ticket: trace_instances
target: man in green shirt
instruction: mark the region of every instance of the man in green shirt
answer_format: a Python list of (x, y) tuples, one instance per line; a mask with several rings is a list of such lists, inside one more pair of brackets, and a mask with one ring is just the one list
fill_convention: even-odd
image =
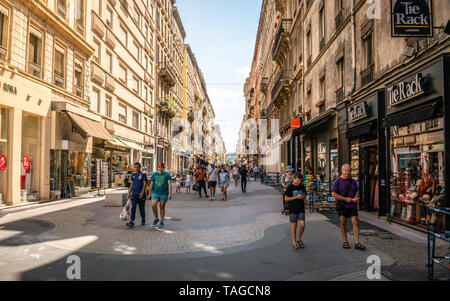
[[(150, 193), (152, 201), (152, 209), (155, 219), (152, 225), (154, 227), (158, 226), (158, 222), (160, 222), (159, 226), (164, 227), (165, 208), (166, 204), (172, 197), (172, 179), (169, 173), (165, 172), (164, 171), (165, 166), (162, 162), (158, 164), (158, 172), (153, 173), (150, 180), (151, 181), (150, 188)], [(158, 217), (158, 203), (160, 208), (161, 221)]]

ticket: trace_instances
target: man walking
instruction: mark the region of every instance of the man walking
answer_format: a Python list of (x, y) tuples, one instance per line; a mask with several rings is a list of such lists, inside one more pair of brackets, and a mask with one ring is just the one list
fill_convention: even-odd
[(205, 196), (206, 197), (208, 197), (206, 187), (206, 183), (205, 179), (206, 175), (206, 171), (204, 167), (202, 166), (197, 170), (196, 174), (199, 186), (199, 194), (200, 200), (202, 197), (202, 189), (204, 190)]
[(350, 218), (353, 225), (353, 231), (355, 239), (355, 249), (360, 250), (365, 250), (366, 247), (359, 242), (359, 229), (358, 214), (357, 203), (359, 200), (359, 188), (357, 182), (350, 176), (351, 167), (348, 163), (342, 166), (342, 174), (334, 183), (332, 189), (332, 197), (336, 199), (337, 203), (337, 209), (340, 219), (340, 228), (344, 243), (343, 248), (350, 249), (350, 246), (348, 242), (347, 235), (346, 220)]
[(246, 193), (247, 181), (247, 177), (248, 171), (245, 165), (243, 165), (241, 169), (240, 167), (239, 173), (241, 177), (241, 185), (242, 193)]
[(208, 174), (208, 187), (210, 191), (210, 201), (214, 201), (215, 199), (215, 195), (217, 184), (218, 169), (216, 168), (214, 164), (213, 165), (212, 163), (211, 168)]
[[(155, 219), (151, 227), (157, 227), (159, 221), (160, 222), (159, 226), (164, 228), (165, 208), (167, 203), (172, 197), (172, 179), (169, 173), (164, 172), (165, 165), (161, 161), (158, 165), (158, 171), (153, 174), (151, 178), (150, 191), (152, 202), (152, 209)], [(158, 203), (160, 208), (160, 218), (159, 220), (158, 213)]]
[(146, 198), (145, 193), (147, 182), (148, 180), (146, 174), (141, 173), (141, 163), (134, 163), (135, 172), (131, 176), (131, 184), (128, 193), (128, 199), (131, 199), (132, 206), (131, 211), (131, 215), (130, 222), (127, 223), (127, 227), (134, 228), (135, 224), (134, 224), (137, 206), (139, 206), (139, 210), (142, 220), (142, 224), (140, 225), (145, 225), (146, 221), (145, 216), (145, 202)]

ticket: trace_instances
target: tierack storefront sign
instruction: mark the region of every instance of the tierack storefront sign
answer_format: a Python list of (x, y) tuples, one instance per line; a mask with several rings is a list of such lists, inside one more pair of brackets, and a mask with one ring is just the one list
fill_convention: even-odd
[(391, 0), (391, 11), (392, 33), (392, 37), (429, 37), (433, 36), (432, 0)]
[(423, 83), (424, 85), (424, 79), (420, 73), (415, 76), (414, 80), (407, 82), (401, 82), (392, 86), (387, 88), (387, 96), (388, 98), (387, 107), (390, 108), (394, 106), (422, 95), (425, 93)]

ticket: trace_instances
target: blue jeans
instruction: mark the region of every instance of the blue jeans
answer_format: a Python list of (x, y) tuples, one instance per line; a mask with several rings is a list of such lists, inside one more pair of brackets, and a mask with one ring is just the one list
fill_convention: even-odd
[(146, 220), (145, 217), (145, 205), (146, 199), (144, 195), (144, 198), (141, 199), (140, 200), (138, 195), (132, 195), (131, 198), (132, 207), (131, 208), (131, 218), (130, 216), (131, 222), (133, 222), (134, 223), (136, 215), (136, 210), (138, 205), (139, 206), (139, 210), (142, 220), (142, 221), (144, 224)]

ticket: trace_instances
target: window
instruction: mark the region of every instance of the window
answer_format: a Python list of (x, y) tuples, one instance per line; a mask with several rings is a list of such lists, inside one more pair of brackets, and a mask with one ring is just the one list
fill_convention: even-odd
[(372, 34), (370, 34), (366, 36), (363, 41), (364, 59), (365, 67), (368, 67), (372, 65), (373, 63), (373, 55)]
[(153, 72), (154, 68), (153, 61), (152, 59), (150, 62), (150, 74), (152, 77), (154, 73)]
[(106, 71), (110, 73), (111, 75), (112, 73), (112, 68), (113, 64), (112, 61), (113, 57), (112, 59), (112, 54), (108, 51), (106, 51), (105, 65)]
[(67, 0), (56, 0), (56, 11), (59, 16), (65, 20), (66, 20), (67, 14)]
[(337, 12), (341, 11), (343, 8), (343, 0), (336, 0), (336, 8)]
[(320, 79), (320, 101), (318, 105), (319, 107), (319, 113), (320, 113), (324, 112), (325, 108), (326, 94), (326, 86), (325, 77), (324, 77)]
[(308, 31), (307, 34), (307, 52), (309, 58), (312, 54), (312, 46), (311, 31)]
[(319, 31), (320, 29), (320, 38), (323, 39), (325, 38), (325, 23), (326, 25), (324, 7), (323, 5), (319, 13), (320, 23), (319, 21), (320, 26)]
[(74, 61), (74, 80), (73, 78), (74, 84), (74, 90), (73, 88), (74, 94), (75, 94), (80, 97), (83, 97), (83, 84), (84, 64), (82, 60), (80, 58), (76, 57)]
[(121, 64), (119, 64), (119, 79), (122, 83), (126, 84), (127, 82), (127, 69)]
[(148, 104), (148, 88), (145, 84), (144, 86), (144, 92), (143, 97), (146, 103), (147, 102)]
[(131, 83), (132, 86), (131, 87), (133, 91), (137, 94), (139, 94), (139, 80), (137, 76), (133, 75), (133, 79)]
[(144, 119), (144, 129), (143, 129), (146, 134), (148, 133), (148, 120), (145, 116)]
[(112, 118), (112, 100), (111, 96), (107, 95), (105, 95), (105, 116)]
[(132, 41), (134, 42), (132, 44), (131, 42), (130, 51), (135, 58), (139, 61), (139, 46), (136, 41)]
[(106, 24), (108, 27), (112, 29), (113, 25), (113, 12), (112, 8), (108, 5), (107, 7), (106, 14)]
[(149, 94), (150, 99), (149, 100), (151, 105), (153, 106), (154, 105), (153, 100), (153, 89), (150, 89), (150, 96)]
[(94, 111), (98, 113), (101, 113), (101, 101), (100, 92), (98, 89), (94, 88), (93, 89), (91, 103), (91, 107), (92, 111)]
[(337, 63), (336, 68), (337, 66), (337, 84), (338, 88), (343, 88), (344, 84), (344, 59), (340, 59)]
[(133, 128), (138, 129), (139, 129), (139, 113), (138, 113), (134, 111), (133, 110), (132, 117), (132, 124)]
[(84, 15), (85, 7), (84, 0), (76, 0), (76, 12), (75, 16), (76, 22), (76, 28), (79, 33), (83, 35), (84, 35), (84, 19), (85, 19)]
[(149, 121), (149, 128), (150, 132), (149, 132), (152, 136), (153, 134), (153, 123), (150, 119)]
[(0, 59), (4, 61), (6, 60), (7, 56), (8, 47), (9, 29), (9, 9), (4, 6), (0, 4)]
[(118, 110), (119, 118), (119, 122), (126, 124), (127, 122), (127, 110), (126, 106), (120, 103), (119, 104)]
[(28, 59), (28, 72), (34, 76), (41, 78), (42, 76), (42, 59), (43, 55), (42, 52), (43, 46), (42, 40), (43, 36), (42, 32), (38, 30), (34, 27), (30, 25), (29, 39), (28, 52), (29, 50)]
[(60, 45), (59, 44), (55, 44), (54, 51), (54, 65), (53, 69), (54, 79), (54, 84), (59, 87), (64, 89), (65, 87), (65, 63), (66, 49)]
[(120, 25), (119, 28), (118, 37), (121, 43), (127, 47), (127, 31), (123, 25)]
[(95, 39), (94, 38), (95, 50), (95, 51), (93, 55), (94, 62), (100, 64), (101, 60), (101, 43)]

